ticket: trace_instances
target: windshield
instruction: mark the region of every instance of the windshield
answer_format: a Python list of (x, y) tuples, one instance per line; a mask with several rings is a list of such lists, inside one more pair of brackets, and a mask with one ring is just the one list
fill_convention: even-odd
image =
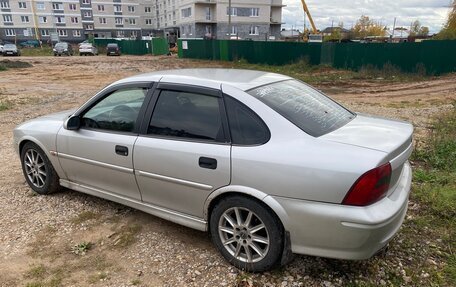
[(295, 80), (288, 80), (280, 82), (274, 83), (253, 89), (247, 92), (273, 109), (308, 134), (317, 137), (321, 136), (337, 129), (344, 125), (353, 119), (355, 115), (318, 91), (299, 81)]
[(67, 43), (58, 43), (54, 46), (57, 48), (66, 48), (67, 47)]
[(5, 43), (4, 48), (13, 49), (17, 47), (13, 44), (6, 44)]
[(119, 46), (116, 44), (108, 44), (107, 47), (112, 48), (116, 48)]

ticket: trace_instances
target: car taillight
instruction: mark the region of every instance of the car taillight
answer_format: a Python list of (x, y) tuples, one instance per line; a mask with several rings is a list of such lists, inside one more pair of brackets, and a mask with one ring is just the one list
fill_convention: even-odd
[(389, 189), (392, 170), (391, 165), (392, 164), (388, 163), (383, 165), (369, 171), (364, 174), (356, 181), (347, 194), (341, 204), (347, 205), (360, 206), (366, 206), (376, 202), (385, 197)]

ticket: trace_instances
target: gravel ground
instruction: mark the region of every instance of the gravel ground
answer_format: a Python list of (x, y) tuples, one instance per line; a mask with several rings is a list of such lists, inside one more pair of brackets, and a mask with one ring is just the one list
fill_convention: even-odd
[[(357, 285), (367, 281), (369, 285), (412, 285), (406, 266), (416, 265), (425, 285), (429, 276), (426, 270), (440, 268), (442, 263), (434, 258), (432, 245), (438, 245), (438, 241), (416, 239), (427, 230), (415, 230), (405, 222), (402, 232), (392, 241), (389, 253), (364, 261), (344, 261), (302, 256), (298, 256), (286, 267), (263, 274), (248, 274), (241, 272), (227, 264), (214, 248), (206, 234), (180, 226), (108, 201), (68, 190), (49, 196), (37, 196), (27, 186), (23, 177), (18, 158), (12, 147), (12, 130), (19, 123), (41, 115), (79, 106), (100, 89), (113, 81), (133, 74), (161, 69), (213, 66), (223, 66), (223, 63), (183, 60), (172, 57), (125, 57), (109, 58), (100, 56), (63, 58), (37, 57), (19, 59), (31, 63), (34, 67), (0, 72), (0, 101), (9, 104), (10, 108), (0, 112), (0, 214), (0, 286), (116, 286), (327, 286)], [(326, 83), (317, 86), (339, 101), (355, 111), (408, 120), (415, 124), (418, 143), (425, 135), (432, 117), (449, 108), (456, 99), (456, 74), (427, 81), (391, 84), (380, 81), (350, 81), (339, 87)], [(419, 208), (412, 201), (408, 218)], [(90, 243), (89, 249), (73, 247), (80, 243)]]

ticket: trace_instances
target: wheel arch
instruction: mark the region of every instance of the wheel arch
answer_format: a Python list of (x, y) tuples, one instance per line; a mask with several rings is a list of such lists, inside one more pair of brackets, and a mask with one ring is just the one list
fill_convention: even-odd
[(232, 196), (242, 196), (253, 199), (257, 201), (273, 212), (281, 223), (285, 231), (289, 230), (288, 229), (288, 217), (287, 213), (280, 203), (275, 200), (274, 198), (263, 192), (253, 188), (243, 186), (233, 185), (229, 185), (221, 188), (211, 193), (206, 200), (204, 208), (204, 217), (208, 223), (209, 227), (210, 216), (212, 211), (214, 207), (221, 199)]

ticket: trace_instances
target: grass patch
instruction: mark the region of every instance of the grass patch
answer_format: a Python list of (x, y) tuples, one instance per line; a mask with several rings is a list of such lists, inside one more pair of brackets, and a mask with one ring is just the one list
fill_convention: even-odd
[(310, 84), (323, 83), (327, 83), (343, 85), (347, 84), (347, 80), (359, 80), (357, 79), (391, 82), (401, 82), (423, 80), (428, 77), (417, 68), (418, 73), (405, 73), (388, 63), (380, 69), (370, 65), (363, 67), (358, 71), (344, 70), (325, 65), (311, 65), (306, 57), (294, 62), (286, 65), (278, 66), (263, 64), (251, 64), (243, 59), (231, 62), (220, 62), (224, 67), (233, 68), (258, 70), (277, 73), (287, 75), (301, 80)]
[(0, 103), (0, 111), (3, 111), (11, 109), (13, 107), (13, 103), (11, 101), (7, 100), (1, 100)]
[(419, 204), (420, 208), (416, 211), (417, 215), (411, 222), (419, 231), (426, 230), (428, 234), (439, 241), (438, 246), (430, 246), (432, 255), (442, 262), (443, 267), (436, 270), (429, 270), (430, 280), (435, 286), (456, 286), (456, 213), (456, 102), (451, 111), (442, 115), (435, 120), (432, 131), (425, 145), (416, 148), (412, 156), (417, 166), (414, 171), (413, 178), (413, 191), (411, 195), (411, 200)]
[(52, 56), (53, 54), (53, 52), (52, 47), (48, 46), (43, 46), (41, 49), (40, 47), (34, 48), (25, 48), (21, 49), (21, 55), (24, 56)]
[(73, 246), (71, 250), (73, 251), (71, 252), (77, 255), (85, 255), (92, 247), (92, 243), (88, 242), (83, 242)]
[(93, 211), (85, 211), (80, 213), (70, 221), (74, 224), (80, 224), (85, 222), (91, 220), (99, 219), (101, 216), (101, 214), (92, 212)]
[(136, 235), (140, 232), (142, 228), (141, 226), (136, 224), (131, 224), (133, 225), (125, 225), (121, 227), (117, 230), (114, 232), (116, 233), (113, 237), (113, 246), (120, 248), (124, 248), (129, 246), (135, 242), (136, 240)]
[(33, 65), (27, 62), (16, 60), (8, 60), (4, 59), (6, 60), (0, 60), (0, 66), (4, 67), (6, 71), (6, 69), (19, 69), (32, 67)]
[(46, 274), (46, 270), (44, 265), (40, 264), (41, 265), (32, 266), (31, 269), (26, 272), (25, 277), (29, 278), (40, 279), (44, 278)]

